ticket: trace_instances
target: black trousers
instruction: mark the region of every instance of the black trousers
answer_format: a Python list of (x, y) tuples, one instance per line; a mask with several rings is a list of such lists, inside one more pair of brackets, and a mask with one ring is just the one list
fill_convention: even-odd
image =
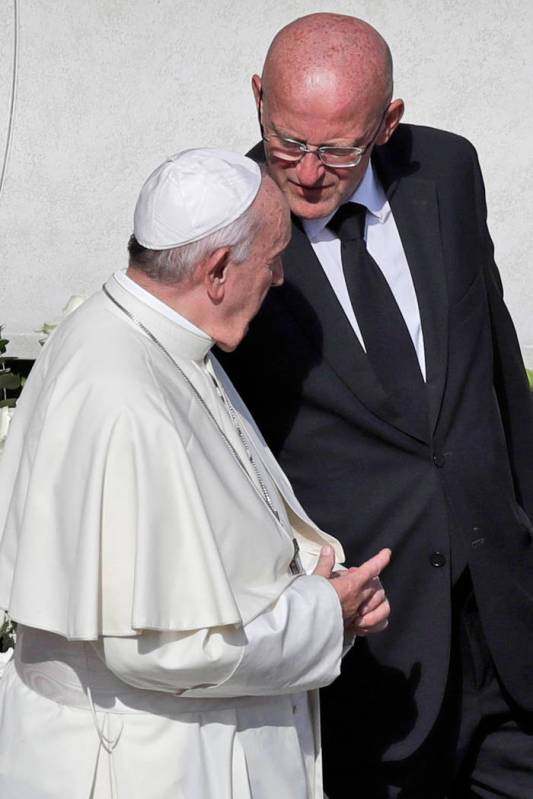
[[(324, 749), (325, 773), (325, 789), (329, 799), (497, 799), (533, 799), (533, 717), (522, 714), (513, 704), (500, 683), (492, 662), (483, 633), (469, 575), (466, 571), (454, 589), (453, 607), (454, 611), (451, 664), (446, 693), (440, 714), (432, 731), (420, 749), (408, 759), (392, 764), (357, 763), (357, 741), (352, 741), (348, 768), (328, 769), (328, 750)], [(327, 713), (322, 724), (328, 724)], [(380, 723), (387, 725), (386, 716)]]

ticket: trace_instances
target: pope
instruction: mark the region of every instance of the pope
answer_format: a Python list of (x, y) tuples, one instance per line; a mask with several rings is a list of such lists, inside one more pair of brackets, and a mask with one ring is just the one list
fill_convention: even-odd
[(128, 270), (115, 272), (102, 288), (59, 326), (46, 344), (22, 393), (0, 465), (0, 604), (18, 623), (17, 650), (0, 683), (0, 793), (3, 799), (112, 799), (320, 799), (322, 792), (316, 689), (332, 682), (339, 673), (341, 657), (356, 637), (385, 629), (390, 608), (378, 576), (391, 557), (386, 548), (358, 567), (342, 569), (342, 547), (309, 520), (231, 383), (211, 353), (214, 344), (229, 352), (240, 343), (268, 290), (284, 281), (280, 256), (290, 237), (289, 210), (278, 187), (250, 159), (218, 149), (182, 151), (159, 166), (143, 185), (136, 207)]

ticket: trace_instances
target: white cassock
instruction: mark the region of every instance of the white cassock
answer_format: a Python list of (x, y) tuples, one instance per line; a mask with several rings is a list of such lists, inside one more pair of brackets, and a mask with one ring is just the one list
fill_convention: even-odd
[(4, 799), (318, 799), (322, 794), (316, 688), (331, 683), (339, 673), (344, 629), (337, 594), (325, 578), (292, 573), (295, 536), (306, 571), (312, 570), (323, 543), (331, 544), (342, 562), (341, 546), (310, 522), (221, 367), (208, 355), (213, 340), (118, 274), (105, 287), (122, 308), (100, 291), (60, 326), (42, 352), (21, 396), (0, 465), (0, 605), (20, 623), (16, 654), (0, 682), (0, 796)]

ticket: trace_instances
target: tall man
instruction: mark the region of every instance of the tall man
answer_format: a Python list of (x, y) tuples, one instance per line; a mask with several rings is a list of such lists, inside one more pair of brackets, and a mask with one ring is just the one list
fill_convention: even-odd
[(484, 191), (475, 151), (465, 139), (438, 130), (402, 124), (403, 100), (392, 99), (392, 61), (382, 36), (361, 20), (333, 14), (315, 14), (292, 22), (276, 36), (268, 52), (262, 76), (254, 75), (253, 86), (264, 145), (253, 150), (287, 197), (293, 216), (292, 238), (283, 258), (286, 280), (283, 288), (269, 296), (242, 346), (223, 361), (309, 514), (343, 542), (349, 562), (363, 561), (375, 547), (392, 546), (396, 556), (386, 582), (397, 623), (387, 633), (356, 648), (344, 663), (341, 679), (323, 693), (325, 788), (331, 799), (356, 795), (355, 782), (364, 799), (401, 796), (405, 799), (471, 795), (523, 798), (533, 796), (533, 745), (530, 737), (533, 706), (533, 565), (531, 520), (533, 511), (533, 427), (532, 404), (513, 326), (505, 307), (486, 222)]
[(209, 355), (214, 342), (229, 351), (239, 343), (270, 286), (283, 282), (280, 254), (289, 237), (289, 213), (279, 189), (249, 158), (217, 150), (190, 150), (163, 163), (145, 183), (137, 204), (128, 273), (118, 272), (55, 332), (25, 386), (0, 466), (0, 603), (19, 623), (15, 657), (0, 683), (0, 797), (9, 799), (322, 799), (315, 688), (336, 678), (345, 639), (384, 628), (389, 605), (377, 577), (391, 555), (386, 549), (360, 568), (332, 574), (334, 547), (341, 558), (342, 548), (308, 519), (223, 371)]

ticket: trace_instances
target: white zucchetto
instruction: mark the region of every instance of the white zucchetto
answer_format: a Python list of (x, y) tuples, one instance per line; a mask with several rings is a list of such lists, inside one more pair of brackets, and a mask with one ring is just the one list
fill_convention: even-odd
[(252, 204), (259, 191), (261, 180), (261, 172), (259, 166), (249, 158), (233, 152), (212, 148), (200, 148), (182, 151), (169, 158), (154, 171), (143, 185), (136, 206), (134, 216), (134, 235), (139, 244), (149, 249), (164, 250), (194, 242), (228, 225), (240, 217)]

